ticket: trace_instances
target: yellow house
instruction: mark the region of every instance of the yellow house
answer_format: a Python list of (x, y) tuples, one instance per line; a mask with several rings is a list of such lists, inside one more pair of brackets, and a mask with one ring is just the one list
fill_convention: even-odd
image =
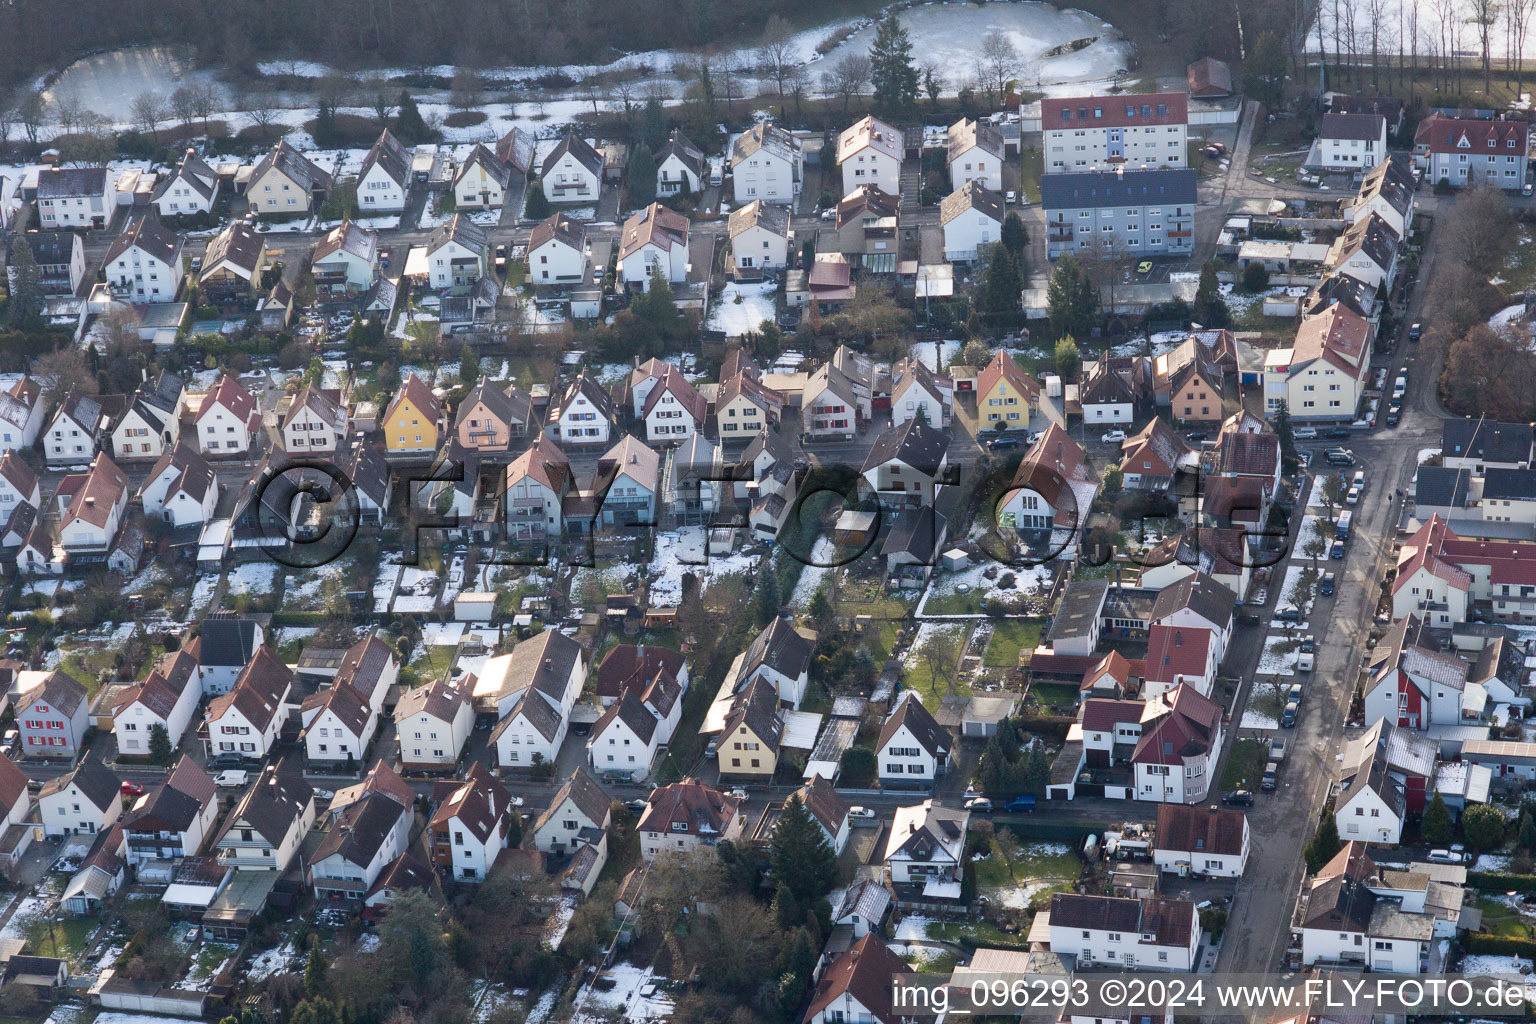
[(331, 176), (306, 158), (283, 139), (253, 167), (246, 192), (250, 210), (262, 217), (306, 214), (328, 194), (332, 184)]
[(765, 780), (772, 777), (776, 769), (783, 724), (777, 692), (772, 684), (758, 676), (746, 689), (736, 696), (724, 727), (715, 741), (721, 776), (738, 776)]
[(1010, 430), (1019, 429), (1028, 430), (1031, 408), (1039, 405), (1039, 385), (1021, 370), (1005, 350), (999, 350), (977, 379), (978, 429), (999, 429), (999, 424)]
[(411, 453), (434, 453), (437, 449), (441, 406), (438, 400), (414, 374), (409, 374), (390, 404), (380, 425), (387, 451), (392, 454)]
[(717, 398), (716, 417), (720, 441), (727, 443), (734, 440), (749, 440), (761, 430), (778, 422), (783, 403), (783, 397), (744, 373), (739, 373), (721, 385)]

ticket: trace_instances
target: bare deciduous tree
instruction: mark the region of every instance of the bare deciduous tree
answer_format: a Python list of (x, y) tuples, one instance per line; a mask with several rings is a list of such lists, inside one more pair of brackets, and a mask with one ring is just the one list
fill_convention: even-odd
[(995, 95), (999, 102), (1004, 95), (1008, 82), (1018, 70), (1020, 59), (1016, 48), (1008, 36), (1000, 30), (993, 30), (983, 39), (979, 52), (979, 69), (985, 82), (989, 96)]
[(398, 92), (391, 89), (387, 81), (382, 76), (372, 76), (364, 81), (362, 89), (381, 127), (387, 126), (395, 111)]
[(779, 98), (786, 96), (786, 85), (792, 68), (798, 65), (800, 56), (798, 47), (794, 43), (793, 31), (787, 20), (779, 15), (772, 15), (766, 24), (756, 56), (758, 65), (775, 85)]
[(87, 395), (97, 394), (99, 390), (96, 379), (82, 350), (73, 344), (38, 357), (33, 363), (31, 375), (39, 381), (43, 399), (51, 406), (61, 401), (73, 387)]
[(449, 104), (459, 111), (466, 111), (479, 106), (481, 102), (483, 89), (480, 77), (469, 69), (459, 68), (453, 77), (450, 89)]
[(280, 108), (275, 94), (265, 89), (255, 89), (246, 96), (246, 101), (241, 111), (245, 116), (249, 124), (261, 137), (261, 141), (265, 143), (272, 127), (277, 121)]
[(1516, 78), (1517, 91), (1523, 89), (1523, 52), (1525, 47), (1532, 15), (1536, 10), (1536, 0), (1507, 0), (1506, 15), (1509, 23)]
[(1468, 0), (1469, 20), (1478, 36), (1480, 57), (1484, 76), (1484, 96), (1491, 94), (1491, 79), (1492, 35), (1502, 11), (1502, 0)]
[(29, 143), (34, 146), (38, 144), (41, 129), (46, 122), (46, 105), (40, 93), (35, 91), (28, 91), (21, 96), (16, 107), (16, 118), (23, 128)]
[(155, 133), (167, 117), (167, 104), (161, 96), (151, 91), (140, 92), (132, 101), (130, 109), (137, 129), (146, 135)]
[(852, 98), (860, 93), (870, 80), (871, 62), (867, 56), (855, 53), (844, 56), (823, 78), (823, 93), (829, 96), (836, 95), (843, 99), (843, 112), (846, 117)]
[(195, 86), (189, 83), (184, 83), (176, 88), (172, 93), (169, 100), (172, 113), (179, 123), (185, 128), (189, 129), (197, 116), (198, 104)]
[(87, 112), (76, 98), (68, 96), (62, 96), (54, 101), (52, 108), (52, 120), (62, 134), (70, 134), (78, 130), (84, 123)]

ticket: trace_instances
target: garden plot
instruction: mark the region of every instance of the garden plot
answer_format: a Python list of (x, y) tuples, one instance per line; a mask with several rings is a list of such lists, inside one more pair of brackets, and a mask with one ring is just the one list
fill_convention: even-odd
[(436, 606), (440, 576), (438, 572), (405, 565), (401, 570), (399, 586), (390, 609), (396, 613), (430, 613)]
[(1300, 656), (1300, 637), (1277, 633), (1266, 637), (1264, 649), (1255, 672), (1255, 676), (1286, 676), (1295, 672)]
[[(661, 1020), (671, 1015), (674, 1003), (655, 985), (651, 970), (621, 961), (598, 975), (603, 982), (612, 981), (612, 987), (604, 989), (595, 983), (584, 984), (576, 995), (575, 1004), (587, 1011), (573, 1018), (582, 1024), (593, 1024), (614, 1019), (612, 1011), (619, 1011), (624, 1020), (635, 1022)], [(650, 991), (649, 995), (642, 995), (642, 991)]]
[(1068, 889), (1081, 873), (1081, 864), (1074, 850), (1066, 844), (1053, 842), (1019, 842), (1016, 837), (1007, 837), (1008, 828), (999, 828), (999, 834), (993, 838), (991, 852), (973, 854), (978, 889), (984, 898), (1013, 909), (1027, 909), (1033, 901), (1045, 894)]
[(279, 567), (273, 562), (263, 560), (239, 564), (230, 570), (226, 578), (226, 592), (230, 595), (249, 594), (258, 595), (269, 594), (273, 591), (276, 575)]
[(276, 974), (293, 971), (299, 967), (303, 958), (290, 940), (276, 948), (265, 951), (248, 960), (247, 979), (252, 982), (264, 981)]
[[(919, 614), (980, 614), (982, 602), (992, 599), (1007, 600), (1022, 597), (1043, 597), (1051, 583), (1054, 573), (1046, 566), (1012, 568), (985, 560), (955, 572), (936, 572), (920, 606)], [(1004, 586), (1009, 576), (1013, 578), (1012, 586)]]
[(924, 663), (923, 650), (935, 639), (941, 637), (952, 638), (957, 645), (963, 642), (968, 625), (961, 623), (950, 623), (930, 621), (922, 623), (912, 642), (903, 655), (903, 664), (910, 670)]
[(285, 581), (283, 592), (283, 608), (290, 610), (318, 610), (323, 608), (327, 583), (339, 584), (356, 569), (351, 562), (334, 561), (321, 566), (290, 574)]
[(706, 551), (706, 535), (703, 527), (685, 527), (678, 530), (658, 533), (655, 538), (654, 556), (647, 570), (650, 581), (650, 603), (654, 606), (676, 606), (682, 602), (684, 575), (691, 573), (700, 578), (701, 592), (713, 582), (726, 577), (750, 574), (756, 571), (761, 557), (738, 551), (722, 556), (707, 556)]
[(836, 545), (832, 538), (822, 535), (817, 540), (812, 550), (809, 563), (803, 567), (796, 587), (791, 596), (788, 607), (805, 610), (812, 598), (835, 569)]
[(962, 342), (958, 340), (945, 340), (934, 343), (914, 343), (911, 348), (911, 354), (931, 370), (941, 373), (946, 370), (962, 348)]
[(707, 324), (709, 328), (723, 332), (729, 337), (738, 337), (758, 330), (764, 320), (773, 321), (776, 315), (776, 299), (777, 285), (772, 282), (732, 283), (726, 285), (712, 304)]
[(1252, 682), (1240, 725), (1241, 729), (1274, 730), (1279, 728), (1279, 718), (1285, 703), (1285, 693), (1290, 684), (1290, 680), (1262, 680), (1256, 677)]

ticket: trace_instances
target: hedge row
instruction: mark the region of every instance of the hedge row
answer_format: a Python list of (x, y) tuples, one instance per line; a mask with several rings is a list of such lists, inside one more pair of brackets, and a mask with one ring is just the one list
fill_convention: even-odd
[(271, 617), (271, 625), (275, 627), (299, 627), (322, 626), (330, 621), (331, 617), (326, 611), (306, 611), (291, 610), (274, 612)]
[(1536, 875), (1490, 872), (1468, 871), (1467, 876), (1467, 884), (1478, 889), (1494, 892), (1509, 892), (1536, 893)]
[(1481, 934), (1470, 934), (1463, 935), (1462, 944), (1467, 953), (1506, 956), (1516, 956), (1528, 959), (1536, 959), (1536, 940)]

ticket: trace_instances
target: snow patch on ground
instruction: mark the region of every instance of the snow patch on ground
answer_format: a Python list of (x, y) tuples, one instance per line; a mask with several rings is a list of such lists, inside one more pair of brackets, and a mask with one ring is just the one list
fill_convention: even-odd
[(946, 340), (935, 343), (923, 342), (913, 344), (910, 353), (929, 369), (939, 373), (945, 371), (962, 349), (962, 342), (958, 340)]
[(729, 337), (739, 337), (749, 332), (757, 331), (764, 320), (773, 321), (776, 314), (776, 299), (777, 285), (773, 282), (739, 283), (732, 282), (725, 285), (712, 304), (707, 326), (712, 329), (722, 331)]
[(952, 636), (958, 645), (963, 639), (967, 626), (963, 624), (948, 623), (940, 621), (928, 621), (921, 625), (912, 643), (903, 656), (903, 663), (910, 668), (921, 663), (923, 658), (922, 651), (935, 637)]
[(298, 951), (290, 940), (276, 948), (267, 950), (255, 956), (249, 961), (247, 975), (249, 980), (254, 982), (264, 980), (276, 974), (291, 971), (300, 960)]
[(745, 554), (739, 550), (729, 555), (706, 555), (706, 536), (704, 528), (694, 526), (657, 534), (654, 555), (647, 571), (650, 578), (650, 601), (653, 606), (677, 606), (682, 600), (684, 574), (691, 573), (701, 577), (703, 590), (713, 581), (728, 576), (756, 572), (761, 556)]

